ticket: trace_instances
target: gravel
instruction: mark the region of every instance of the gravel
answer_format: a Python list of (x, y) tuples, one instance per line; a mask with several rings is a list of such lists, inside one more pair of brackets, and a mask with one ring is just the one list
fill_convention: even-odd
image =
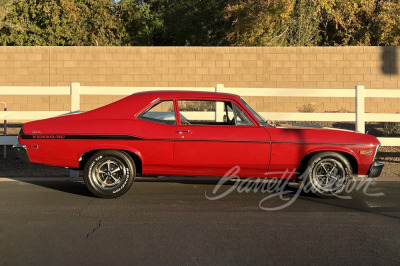
[(378, 153), (376, 157), (376, 161), (380, 161), (385, 163), (385, 165), (382, 172), (380, 177), (376, 180), (385, 181), (400, 181), (400, 147), (380, 147)]

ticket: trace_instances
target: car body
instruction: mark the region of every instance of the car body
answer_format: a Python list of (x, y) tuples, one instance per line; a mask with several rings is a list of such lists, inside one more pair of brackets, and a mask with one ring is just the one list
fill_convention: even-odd
[[(14, 145), (14, 149), (20, 157), (31, 162), (84, 170), (85, 183), (94, 194), (101, 197), (116, 197), (126, 192), (137, 173), (144, 175), (224, 176), (232, 167), (240, 166), (239, 177), (289, 178), (294, 180), (298, 179), (300, 175), (282, 175), (285, 171), (294, 169), (302, 174), (309, 165), (314, 179), (322, 178), (322, 182), (328, 183), (338, 179), (334, 175), (342, 175), (344, 184), (353, 176), (362, 175), (372, 177), (378, 177), (384, 164), (373, 162), (380, 143), (374, 136), (350, 131), (322, 128), (312, 128), (304, 126), (277, 126), (266, 123), (241, 97), (232, 94), (205, 92), (175, 91), (154, 91), (137, 93), (110, 104), (91, 111), (30, 122), (23, 126), (19, 135), (19, 144)], [(316, 192), (334, 194), (343, 191), (341, 183), (341, 191), (332, 189), (325, 190), (320, 187)]]

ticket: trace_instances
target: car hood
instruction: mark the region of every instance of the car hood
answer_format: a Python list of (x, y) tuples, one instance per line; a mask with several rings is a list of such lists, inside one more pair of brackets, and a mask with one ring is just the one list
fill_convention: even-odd
[(273, 142), (279, 142), (319, 144), (332, 144), (336, 145), (341, 144), (345, 145), (349, 144), (376, 145), (380, 144), (378, 139), (374, 136), (354, 131), (332, 128), (317, 126), (300, 125), (281, 124), (274, 126), (265, 126), (266, 130), (268, 131)]
[(279, 128), (283, 128), (298, 129), (319, 129), (332, 130), (348, 132), (356, 132), (358, 131), (342, 129), (336, 128), (326, 127), (315, 125), (311, 125), (293, 124), (280, 124), (275, 127)]

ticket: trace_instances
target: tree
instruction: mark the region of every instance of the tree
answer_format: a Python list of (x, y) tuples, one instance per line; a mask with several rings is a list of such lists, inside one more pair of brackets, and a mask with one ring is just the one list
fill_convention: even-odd
[(320, 27), (319, 29), (320, 21), (316, 8), (318, 3), (315, 1), (297, 0), (294, 9), (291, 15), (291, 19), (288, 21), (289, 31), (287, 35), (287, 44), (293, 46), (317, 46), (321, 40), (320, 33)]
[(6, 16), (9, 13), (11, 5), (17, 1), (15, 0), (0, 0), (0, 29), (4, 28), (2, 27), (13, 28), (22, 28), (18, 25), (12, 24), (4, 21), (4, 20)]
[(121, 38), (123, 45), (154, 45), (154, 36), (158, 30), (162, 28), (163, 23), (161, 18), (161, 14), (152, 10), (153, 1), (123, 0), (118, 3), (116, 11), (116, 16), (119, 24), (118, 33)]
[(79, 9), (79, 17), (77, 21), (80, 26), (79, 35), (79, 39), (86, 45), (106, 46), (109, 45), (120, 45), (121, 41), (118, 35), (118, 22), (115, 16), (116, 7), (118, 3), (113, 0), (75, 0), (76, 4)]
[[(281, 1), (263, 0), (252, 1), (250, 0), (237, 0), (232, 4), (228, 5), (226, 9), (226, 18), (230, 20), (233, 26), (227, 33), (228, 39), (235, 45), (287, 46), (288, 45), (297, 46), (320, 45), (369, 45), (374, 42), (375, 38), (373, 31), (373, 23), (376, 13), (376, 0), (285, 0)], [(397, 13), (393, 12), (393, 22)], [(396, 28), (394, 22), (392, 28)]]
[(317, 45), (319, 40), (319, 21), (316, 10), (318, 2), (314, 1), (298, 0), (275, 1), (267, 0), (252, 1), (246, 0), (240, 0), (231, 5), (228, 5), (226, 9), (226, 18), (231, 22), (233, 26), (227, 34), (230, 41), (237, 45), (285, 46), (289, 45), (294, 46), (304, 46)]
[(378, 6), (378, 10), (376, 18), (376, 30), (377, 44), (387, 46), (399, 46), (400, 44), (400, 1), (381, 1)]
[(154, 45), (192, 45), (197, 46), (202, 45), (204, 46), (229, 44), (225, 39), (225, 21), (223, 16), (226, 0), (152, 0), (144, 2), (151, 4), (150, 11), (155, 14), (160, 14), (159, 18), (159, 23), (154, 32)]
[(289, 25), (290, 16), (294, 8), (295, 0), (284, 0), (280, 1), (268, 0), (237, 0), (232, 4), (228, 4), (226, 8), (225, 17), (233, 26), (227, 31), (227, 38), (232, 44), (241, 46), (245, 45), (254, 46), (283, 46), (287, 45), (287, 36), (289, 32)]
[(317, 10), (321, 19), (321, 36), (323, 41), (320, 45), (371, 45), (372, 33), (372, 23), (375, 12), (376, 5), (375, 0), (319, 0), (319, 5), (317, 5)]
[(9, 10), (7, 10), (9, 6), (12, 1), (13, 0), (0, 0), (0, 27), (3, 27), (4, 25), (3, 20), (5, 17), (8, 11)]
[(309, 46), (326, 45), (330, 46), (343, 45), (400, 45), (400, 0), (229, 0), (56, 0), (0, 0), (0, 44), (7, 45), (142, 45), (212, 46), (225, 45), (248, 46)]
[[(4, 20), (4, 23), (21, 25), (26, 30), (22, 30), (18, 28), (3, 28), (1, 31), (0, 41), (4, 44), (9, 45), (60, 45), (71, 39), (75, 28), (74, 23), (77, 19), (77, 9), (73, 2), (65, 1), (40, 1), (29, 0), (23, 1), (15, 2), (10, 9)], [(69, 24), (69, 27), (62, 27), (62, 23)]]
[(116, 45), (120, 44), (120, 40), (116, 36), (116, 31), (117, 27), (113, 13), (116, 3), (112, 0), (54, 0), (50, 1), (44, 0), (26, 0), (13, 3), (3, 21), (4, 24), (19, 25), (24, 29), (12, 27), (3, 27), (0, 31), (0, 42), (4, 45), (46, 45), (50, 46), (65, 45)]

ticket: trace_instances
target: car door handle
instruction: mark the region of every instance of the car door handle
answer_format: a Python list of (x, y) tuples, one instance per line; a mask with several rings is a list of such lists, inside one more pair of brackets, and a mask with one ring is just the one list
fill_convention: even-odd
[(180, 130), (182, 131), (177, 131), (178, 134), (181, 134), (185, 132), (189, 133), (192, 131), (188, 130)]

